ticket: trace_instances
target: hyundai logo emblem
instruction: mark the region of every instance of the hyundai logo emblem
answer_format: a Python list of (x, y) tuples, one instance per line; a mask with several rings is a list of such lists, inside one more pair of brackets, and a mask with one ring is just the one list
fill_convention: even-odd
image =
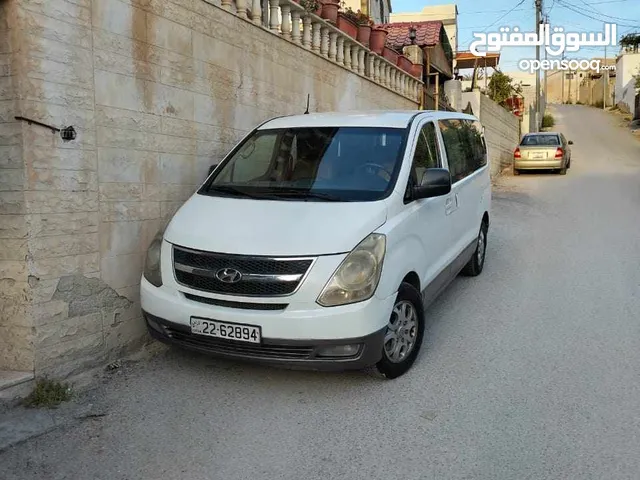
[(215, 273), (215, 277), (220, 281), (226, 283), (235, 283), (239, 282), (242, 278), (242, 274), (238, 270), (231, 268), (224, 268), (219, 270)]

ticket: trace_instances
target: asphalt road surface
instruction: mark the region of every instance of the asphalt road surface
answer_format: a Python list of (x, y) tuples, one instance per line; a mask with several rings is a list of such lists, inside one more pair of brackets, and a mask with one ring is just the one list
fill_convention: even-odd
[(308, 479), (638, 479), (640, 468), (640, 144), (608, 113), (582, 106), (560, 106), (555, 108), (559, 127), (574, 142), (572, 166), (567, 175), (531, 174), (503, 178), (494, 192), (494, 212), (485, 272), (477, 279), (458, 278), (427, 313), (429, 331), (416, 365), (406, 376), (387, 382), (366, 373), (331, 374), (296, 372), (239, 364), (173, 351), (149, 362), (123, 368), (91, 395), (105, 416), (89, 419), (39, 437), (0, 454), (0, 479), (225, 479)]

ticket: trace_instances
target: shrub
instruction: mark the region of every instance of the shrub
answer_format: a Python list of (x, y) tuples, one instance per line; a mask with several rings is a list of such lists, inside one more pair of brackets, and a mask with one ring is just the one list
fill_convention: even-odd
[(374, 22), (373, 21), (368, 15), (364, 14), (361, 10), (357, 10), (356, 14), (355, 15), (356, 19), (356, 23), (359, 25), (366, 26), (373, 26)]
[(68, 384), (64, 384), (44, 378), (38, 381), (34, 389), (28, 397), (24, 400), (24, 404), (29, 407), (54, 407), (71, 398), (71, 388)]
[(342, 2), (341, 3), (341, 13), (355, 24), (358, 24), (359, 16), (358, 18), (358, 13), (351, 8), (352, 7), (347, 7), (344, 1)]
[(554, 126), (555, 125), (555, 121), (554, 117), (550, 114), (545, 114), (542, 121), (542, 128), (550, 128)]
[(321, 4), (319, 0), (300, 0), (300, 4), (307, 12), (314, 13), (320, 8)]

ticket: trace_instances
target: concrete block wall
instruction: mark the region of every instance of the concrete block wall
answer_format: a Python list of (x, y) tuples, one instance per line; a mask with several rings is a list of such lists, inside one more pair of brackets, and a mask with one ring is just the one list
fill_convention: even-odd
[(496, 103), (492, 101), (488, 96), (480, 95), (480, 121), (485, 127), (485, 131), (487, 144), (491, 157), (491, 173), (493, 177), (498, 174), (506, 167), (512, 165), (513, 161), (513, 153), (520, 140), (520, 122), (519, 118)]
[[(139, 307), (139, 285), (144, 253), (153, 236), (203, 180), (210, 164), (216, 163), (251, 127), (273, 116), (304, 112), (308, 93), (312, 111), (418, 108), (416, 103), (204, 0), (0, 0), (0, 96), (0, 220), (2, 307), (0, 326), (0, 368), (63, 376), (107, 360), (139, 344), (146, 338)], [(73, 125), (79, 135), (68, 143), (46, 128), (13, 120), (17, 114), (59, 127)]]

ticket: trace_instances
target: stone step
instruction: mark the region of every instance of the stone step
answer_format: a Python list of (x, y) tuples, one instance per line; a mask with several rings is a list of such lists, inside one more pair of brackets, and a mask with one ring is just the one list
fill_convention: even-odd
[(21, 397), (30, 391), (31, 385), (34, 378), (34, 372), (32, 372), (0, 370), (0, 400), (12, 400), (17, 397)]

